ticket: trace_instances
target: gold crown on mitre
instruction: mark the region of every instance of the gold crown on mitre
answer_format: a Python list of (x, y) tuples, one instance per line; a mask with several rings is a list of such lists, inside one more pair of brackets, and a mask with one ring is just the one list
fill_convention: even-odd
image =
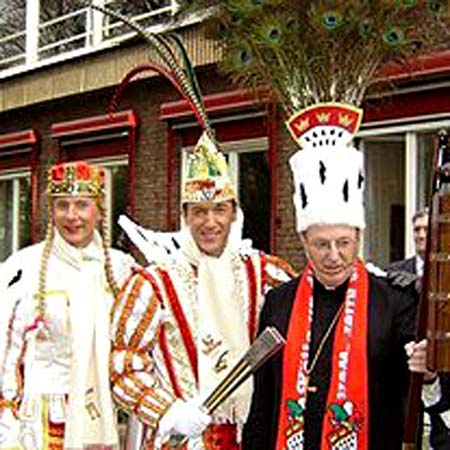
[(286, 123), (288, 129), (295, 141), (303, 148), (310, 146), (313, 148), (324, 146), (340, 146), (349, 144), (355, 134), (359, 128), (362, 118), (362, 110), (351, 105), (340, 103), (318, 103), (304, 109), (290, 117)]
[(183, 170), (183, 181), (181, 199), (182, 203), (219, 202), (236, 199), (236, 193), (229, 175), (228, 166), (224, 154), (218, 149), (216, 144), (205, 130), (202, 134), (193, 151), (187, 153)]
[(105, 173), (102, 167), (91, 165), (84, 161), (74, 161), (76, 162), (63, 163), (52, 166), (48, 171), (47, 195), (52, 196), (79, 196), (96, 197), (103, 196), (105, 191)]
[(344, 224), (363, 229), (365, 225), (364, 214), (364, 177), (362, 153), (351, 146), (351, 141), (361, 122), (363, 110), (349, 105), (337, 103), (320, 103), (307, 108), (292, 116), (287, 122), (287, 126), (293, 137), (302, 148), (289, 159), (294, 179), (294, 202), (296, 213), (297, 231), (303, 232), (312, 224)]

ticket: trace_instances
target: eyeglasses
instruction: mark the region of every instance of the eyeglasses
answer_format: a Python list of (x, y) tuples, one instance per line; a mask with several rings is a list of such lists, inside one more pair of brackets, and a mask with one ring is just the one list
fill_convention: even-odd
[(311, 246), (319, 253), (323, 254), (327, 253), (331, 250), (333, 246), (340, 252), (344, 252), (352, 248), (352, 247), (357, 241), (356, 239), (348, 238), (341, 238), (334, 240), (317, 240), (310, 243)]

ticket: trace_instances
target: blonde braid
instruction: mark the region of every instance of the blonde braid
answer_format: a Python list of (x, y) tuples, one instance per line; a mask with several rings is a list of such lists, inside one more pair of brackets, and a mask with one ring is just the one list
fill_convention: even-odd
[[(38, 290), (35, 296), (37, 302), (36, 309), (38, 317), (45, 318), (46, 310), (45, 297), (46, 283), (48, 263), (52, 246), (53, 240), (53, 221), (52, 206), (51, 203), (48, 209), (48, 220), (45, 241), (44, 247), (40, 264), (39, 272), (38, 285)], [(51, 202), (50, 198), (49, 200), (50, 204)]]
[(107, 218), (106, 212), (104, 207), (99, 200), (97, 204), (101, 213), (101, 232), (102, 244), (104, 256), (104, 265), (105, 273), (107, 281), (115, 299), (117, 298), (119, 292), (119, 288), (114, 277), (111, 263), (111, 259), (109, 250), (110, 244), (110, 237), (108, 229)]

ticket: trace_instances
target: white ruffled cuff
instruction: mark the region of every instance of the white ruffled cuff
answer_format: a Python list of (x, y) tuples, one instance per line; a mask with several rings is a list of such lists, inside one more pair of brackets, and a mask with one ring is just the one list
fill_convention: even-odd
[(423, 384), (422, 391), (422, 399), (425, 407), (428, 408), (434, 405), (440, 401), (441, 397), (441, 387), (439, 377), (436, 377), (433, 383), (429, 384)]
[(450, 409), (449, 409), (444, 412), (443, 411), (440, 415), (445, 424), (447, 428), (447, 430), (450, 430)]

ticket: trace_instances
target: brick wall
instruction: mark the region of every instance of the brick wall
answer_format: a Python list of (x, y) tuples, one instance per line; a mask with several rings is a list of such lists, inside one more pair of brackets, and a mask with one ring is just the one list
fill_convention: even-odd
[(298, 269), (302, 268), (305, 262), (305, 259), (300, 240), (295, 228), (295, 212), (292, 197), (294, 189), (291, 170), (289, 166), (289, 159), (298, 149), (298, 148), (282, 123), (279, 135), (278, 173), (278, 181), (277, 202), (278, 206), (277, 235), (278, 253)]
[[(179, 189), (181, 138), (175, 133), (175, 149), (173, 157), (173, 185), (169, 188), (167, 184), (167, 135), (170, 124), (159, 121), (160, 103), (178, 100), (179, 96), (168, 82), (152, 77), (133, 82), (126, 89), (120, 103), (120, 110), (133, 109), (141, 120), (137, 131), (135, 183), (135, 219), (144, 226), (154, 229), (168, 229), (167, 195), (171, 196), (171, 206), (172, 228), (179, 227)], [(0, 113), (0, 134), (31, 128), (35, 129), (41, 135), (40, 174), (40, 191), (44, 188), (44, 174), (47, 167), (56, 161), (58, 147), (56, 141), (50, 137), (51, 124), (105, 114), (113, 92), (113, 88), (106, 88), (98, 91), (71, 96), (6, 112)], [(278, 168), (278, 222), (276, 232), (278, 254), (293, 263), (296, 267), (300, 267), (303, 261), (298, 238), (295, 231), (293, 207), (291, 198), (292, 188), (288, 158), (296, 149), (282, 124), (280, 133)], [(200, 71), (200, 81), (204, 94), (216, 93), (230, 89), (229, 83), (220, 78), (214, 70), (207, 67)], [(40, 211), (45, 212), (45, 196), (41, 195)], [(44, 229), (45, 213), (41, 215), (41, 237)]]

